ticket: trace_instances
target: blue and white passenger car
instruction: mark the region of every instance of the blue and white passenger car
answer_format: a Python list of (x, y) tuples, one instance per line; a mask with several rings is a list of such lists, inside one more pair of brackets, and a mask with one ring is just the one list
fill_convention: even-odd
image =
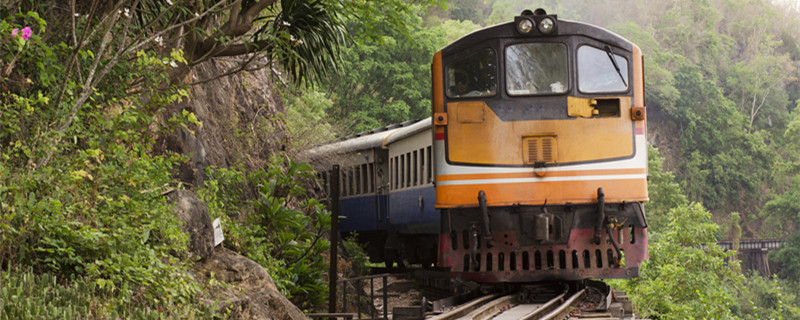
[(360, 243), (366, 244), (369, 255), (373, 262), (385, 262), (390, 266), (395, 262), (428, 265), (435, 263), (440, 219), (439, 211), (435, 207), (434, 172), (433, 168), (431, 119), (410, 121), (343, 138), (310, 151), (318, 160), (323, 158), (327, 161), (315, 161), (318, 165), (317, 170), (322, 172), (327, 189), (331, 163), (341, 165), (339, 208), (340, 212), (339, 229), (343, 234), (356, 234)]

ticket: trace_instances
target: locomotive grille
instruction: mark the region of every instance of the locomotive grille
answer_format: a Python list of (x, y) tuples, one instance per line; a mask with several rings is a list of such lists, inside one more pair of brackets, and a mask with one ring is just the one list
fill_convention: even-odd
[(557, 162), (557, 143), (554, 135), (548, 135), (544, 136), (535, 136), (523, 137), (523, 148), (524, 164), (534, 164), (537, 162), (553, 163)]

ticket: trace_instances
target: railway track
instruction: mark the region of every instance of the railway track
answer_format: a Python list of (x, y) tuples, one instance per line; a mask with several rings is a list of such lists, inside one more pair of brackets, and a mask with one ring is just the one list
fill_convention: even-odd
[(539, 287), (528, 287), (509, 294), (490, 294), (479, 297), (443, 313), (427, 318), (429, 320), (472, 320), (483, 319), (506, 320), (525, 320), (534, 319), (549, 320), (582, 319), (604, 320), (617, 319), (635, 319), (630, 314), (626, 315), (620, 302), (612, 303), (612, 293), (604, 294), (596, 286), (588, 286), (584, 288), (576, 288), (565, 285), (560, 291), (544, 290)]
[[(422, 304), (410, 314), (394, 314), (394, 308), (392, 319), (416, 320), (421, 319), (435, 320), (476, 319), (512, 320), (525, 319), (554, 319), (631, 320), (636, 319), (632, 312), (632, 307), (624, 292), (613, 290), (603, 282), (590, 280), (531, 284), (514, 286), (494, 286), (451, 278), (447, 273), (440, 270), (411, 268), (402, 270), (394, 270), (394, 274), (411, 278), (418, 284), (423, 296)], [(414, 309), (412, 306), (404, 309)]]

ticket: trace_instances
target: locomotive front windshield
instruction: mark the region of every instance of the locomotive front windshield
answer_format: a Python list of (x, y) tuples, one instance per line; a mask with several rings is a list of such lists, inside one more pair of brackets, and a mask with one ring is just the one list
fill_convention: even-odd
[(486, 48), (470, 55), (447, 66), (447, 94), (449, 98), (482, 97), (493, 96), (496, 92), (497, 81), (496, 76), (497, 72), (495, 51), (489, 48)]
[(594, 47), (588, 46), (581, 46), (577, 51), (578, 75), (578, 87), (581, 92), (589, 93), (612, 92), (619, 92), (626, 91), (628, 87), (628, 63), (625, 58), (612, 52), (608, 46), (604, 51)]
[(569, 86), (568, 75), (568, 55), (566, 45), (558, 43), (523, 43), (506, 47), (506, 84), (508, 94), (513, 96), (524, 95), (557, 94), (566, 92)]

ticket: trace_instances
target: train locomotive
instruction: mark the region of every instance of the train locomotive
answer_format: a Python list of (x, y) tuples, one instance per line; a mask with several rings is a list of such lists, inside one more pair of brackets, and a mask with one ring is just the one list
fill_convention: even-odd
[(570, 280), (637, 277), (641, 262), (648, 258), (646, 223), (643, 202), (648, 200), (643, 55), (635, 44), (601, 27), (565, 20), (539, 9), (524, 11), (512, 21), (478, 30), (453, 42), (434, 55), (432, 65), (432, 116), (341, 139), (313, 150), (316, 155), (337, 154), (343, 167), (340, 179), (340, 232), (356, 232), (374, 261), (433, 265), (448, 270), (452, 276), (482, 282), (523, 283), (550, 280)]

